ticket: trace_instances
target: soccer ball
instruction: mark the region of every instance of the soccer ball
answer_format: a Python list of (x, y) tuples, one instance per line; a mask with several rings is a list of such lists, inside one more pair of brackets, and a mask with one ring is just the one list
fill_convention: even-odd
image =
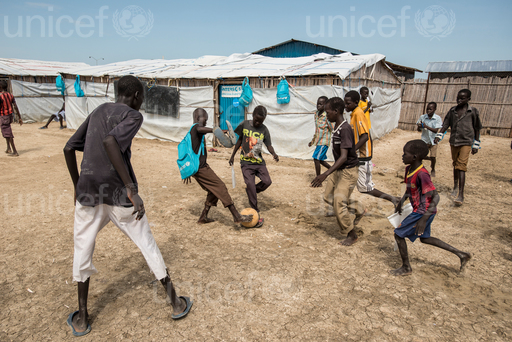
[(255, 227), (258, 223), (260, 218), (259, 214), (255, 209), (249, 208), (245, 208), (239, 213), (242, 215), (253, 215), (253, 217), (252, 221), (248, 222), (242, 222), (241, 225), (246, 228), (251, 228)]

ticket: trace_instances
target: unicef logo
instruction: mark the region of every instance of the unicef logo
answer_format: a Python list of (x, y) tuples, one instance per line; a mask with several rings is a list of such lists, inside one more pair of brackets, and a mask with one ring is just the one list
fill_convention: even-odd
[(439, 40), (451, 34), (455, 26), (456, 20), (455, 15), (453, 11), (448, 12), (445, 8), (436, 5), (434, 6), (430, 6), (422, 11), (418, 11), (415, 16), (415, 25), (419, 33), (425, 37), (433, 39), (435, 38)]
[(154, 21), (152, 12), (148, 10), (147, 12), (139, 6), (132, 5), (124, 8), (120, 12), (116, 10), (113, 16), (113, 24), (116, 31), (121, 37), (130, 39), (135, 38), (135, 39), (145, 37), (152, 29)]

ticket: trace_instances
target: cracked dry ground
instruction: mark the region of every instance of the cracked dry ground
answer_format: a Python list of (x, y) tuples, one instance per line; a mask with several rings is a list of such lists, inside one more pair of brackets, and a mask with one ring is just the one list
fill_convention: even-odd
[[(155, 237), (181, 295), (190, 295), (194, 301), (193, 309), (185, 320), (172, 322), (161, 285), (155, 283), (142, 256), (132, 242), (110, 224), (98, 235), (94, 260), (99, 273), (91, 278), (89, 309), (92, 321), (92, 332), (80, 341), (249, 340), (459, 341), (506, 341), (512, 337), (511, 283), (512, 249), (511, 213), (512, 171), (510, 140), (484, 136), (481, 151), (470, 159), (466, 199), (462, 208), (455, 207), (448, 196), (452, 174), (448, 142), (443, 140), (438, 152), (438, 177), (433, 180), (441, 195), (439, 213), (433, 224), (433, 235), (474, 255), (464, 275), (458, 275), (458, 259), (451, 254), (420, 243), (408, 244), (414, 273), (401, 279), (389, 275), (387, 271), (400, 265), (399, 255), (393, 249), (393, 232), (386, 218), (393, 210), (390, 203), (356, 194), (369, 208), (369, 214), (359, 223), (363, 234), (357, 244), (349, 248), (336, 244), (342, 237), (333, 218), (325, 218), (321, 190), (307, 187), (314, 176), (313, 162), (283, 158), (278, 164), (266, 158), (274, 184), (259, 196), (265, 224), (261, 229), (243, 230), (233, 226), (228, 210), (221, 207), (212, 209), (210, 216), (218, 221), (205, 226), (195, 224), (206, 195), (195, 182), (187, 186), (179, 181), (176, 143), (134, 139), (132, 160)], [(72, 284), (73, 228), (72, 186), (62, 154), (64, 144), (73, 132), (52, 126), (47, 131), (39, 131), (37, 123), (13, 127), (20, 158), (0, 157), (1, 206), (2, 214), (0, 236), (0, 341), (60, 341), (74, 338), (65, 322), (68, 314), (77, 308), (76, 284)], [(396, 130), (375, 143), (374, 176), (378, 189), (399, 196), (403, 190), (401, 156), (404, 142), (419, 137), (419, 133)], [(231, 171), (227, 162), (231, 150), (219, 148), (219, 153), (209, 153), (209, 164), (226, 182), (238, 208), (248, 206), (240, 170), (236, 166), (237, 188), (231, 189)]]

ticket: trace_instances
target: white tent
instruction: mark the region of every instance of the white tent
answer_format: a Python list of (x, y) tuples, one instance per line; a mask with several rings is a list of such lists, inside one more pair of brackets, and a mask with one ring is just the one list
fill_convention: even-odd
[[(181, 85), (186, 84), (188, 80), (215, 80), (219, 82), (228, 79), (275, 77), (301, 77), (315, 75), (332, 75), (342, 80), (349, 78), (354, 73), (361, 69), (375, 70), (376, 64), (384, 60), (385, 56), (380, 54), (359, 55), (355, 56), (348, 53), (333, 55), (322, 53), (310, 56), (294, 58), (275, 58), (250, 54), (234, 54), (228, 57), (206, 56), (196, 59), (158, 60), (134, 60), (98, 66), (80, 67), (67, 71), (72, 77), (66, 79), (68, 88), (66, 100), (67, 106), (68, 127), (77, 128), (98, 105), (113, 99), (113, 86), (106, 83), (81, 82), (86, 96), (79, 98), (74, 95), (73, 86), (75, 76), (94, 78), (116, 78), (130, 74), (146, 80), (158, 80), (167, 79), (169, 84), (178, 79)], [(349, 90), (358, 90), (362, 84), (351, 86), (349, 82), (343, 86), (329, 85), (290, 87), (291, 100), (289, 104), (281, 105), (276, 102), (276, 88), (253, 88), (254, 99), (247, 109), (249, 118), (254, 107), (260, 104), (266, 107), (269, 114), (265, 123), (269, 129), (275, 149), (282, 156), (305, 159), (310, 158), (314, 149), (307, 146), (314, 133), (314, 113), (316, 109), (316, 100), (321, 95), (342, 97)], [(143, 113), (145, 120), (139, 133), (141, 137), (179, 142), (192, 124), (192, 112), (194, 108), (201, 107), (205, 108), (209, 114), (209, 124), (213, 125), (214, 104), (216, 90), (214, 86), (204, 87), (179, 87), (180, 99), (180, 110), (178, 118)], [(400, 89), (384, 89), (380, 87), (370, 87), (375, 111), (372, 116), (372, 137), (377, 138), (397, 127), (400, 113)]]
[(11, 81), (11, 87), (23, 119), (27, 123), (36, 121), (37, 122), (45, 120), (62, 107), (63, 99), (62, 95), (57, 89), (55, 83), (55, 78), (62, 72), (67, 72), (72, 69), (86, 67), (90, 66), (84, 63), (76, 63), (54, 62), (31, 60), (14, 59), (0, 58), (0, 74), (8, 77)]

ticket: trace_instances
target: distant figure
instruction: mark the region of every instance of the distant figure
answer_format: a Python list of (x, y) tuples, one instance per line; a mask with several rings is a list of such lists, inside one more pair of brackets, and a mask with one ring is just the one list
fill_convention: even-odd
[(19, 117), (19, 121), (20, 127), (23, 123), (20, 113), (15, 100), (14, 96), (7, 91), (8, 85), (6, 81), (2, 80), (0, 83), (0, 125), (2, 136), (6, 139), (7, 147), (6, 152), (8, 156), (15, 157), (19, 156), (14, 143), (14, 136), (12, 132), (11, 123), (13, 123), (13, 110), (15, 110)]
[(315, 134), (312, 140), (308, 145), (310, 147), (316, 144), (316, 147), (312, 157), (314, 161), (316, 176), (320, 175), (321, 165), (328, 169), (330, 168), (330, 165), (326, 162), (327, 156), (326, 156), (330, 143), (332, 131), (332, 125), (328, 120), (324, 108), (325, 103), (327, 100), (327, 96), (320, 96), (317, 101), (317, 110), (315, 114)]
[(368, 97), (369, 95), (369, 89), (365, 86), (364, 86), (360, 88), (360, 94), (361, 98), (358, 105), (363, 111), (367, 119), (368, 127), (370, 130), (371, 128), (371, 121), (370, 114), (373, 112), (372, 103)]
[(421, 139), (428, 145), (430, 153), (430, 157), (424, 158), (431, 161), (431, 176), (435, 178), (435, 170), (437, 149), (438, 145), (434, 141), (437, 133), (442, 126), (442, 121), (441, 117), (434, 113), (438, 105), (434, 102), (430, 102), (427, 106), (426, 110), (426, 114), (421, 115), (417, 122), (417, 131), (422, 132)]
[(451, 128), (450, 139), (449, 138), (453, 163), (454, 187), (451, 195), (455, 198), (454, 203), (462, 206), (464, 199), (465, 176), (470, 153), (475, 155), (480, 147), (480, 131), (482, 127), (478, 110), (467, 103), (471, 100), (471, 91), (468, 89), (461, 89), (457, 95), (457, 105), (450, 109), (444, 119), (443, 124), (436, 136), (434, 143), (438, 143), (443, 137), (448, 128)]
[(471, 258), (470, 254), (459, 250), (436, 238), (431, 236), (431, 224), (437, 211), (437, 205), (439, 201), (439, 196), (427, 170), (423, 166), (422, 161), (428, 154), (428, 146), (423, 140), (414, 140), (407, 142), (403, 149), (404, 153), (402, 157), (403, 163), (408, 166), (406, 167), (404, 180), (407, 186), (406, 191), (395, 211), (401, 214), (402, 206), (407, 198), (409, 198), (414, 211), (404, 219), (398, 228), (395, 229), (395, 237), (402, 260), (402, 266), (389, 272), (396, 276), (402, 276), (412, 274), (412, 269), (409, 260), (407, 248), (406, 238), (413, 242), (419, 237), (421, 242), (427, 244), (441, 248), (458, 256), (461, 262), (460, 271), (463, 271), (467, 263)]
[(64, 102), (60, 110), (56, 113), (51, 115), (47, 122), (45, 126), (40, 127), (40, 129), (47, 129), (49, 125), (52, 121), (53, 120), (60, 122), (60, 129), (62, 129), (67, 128), (63, 125), (63, 121), (65, 121), (65, 104)]

